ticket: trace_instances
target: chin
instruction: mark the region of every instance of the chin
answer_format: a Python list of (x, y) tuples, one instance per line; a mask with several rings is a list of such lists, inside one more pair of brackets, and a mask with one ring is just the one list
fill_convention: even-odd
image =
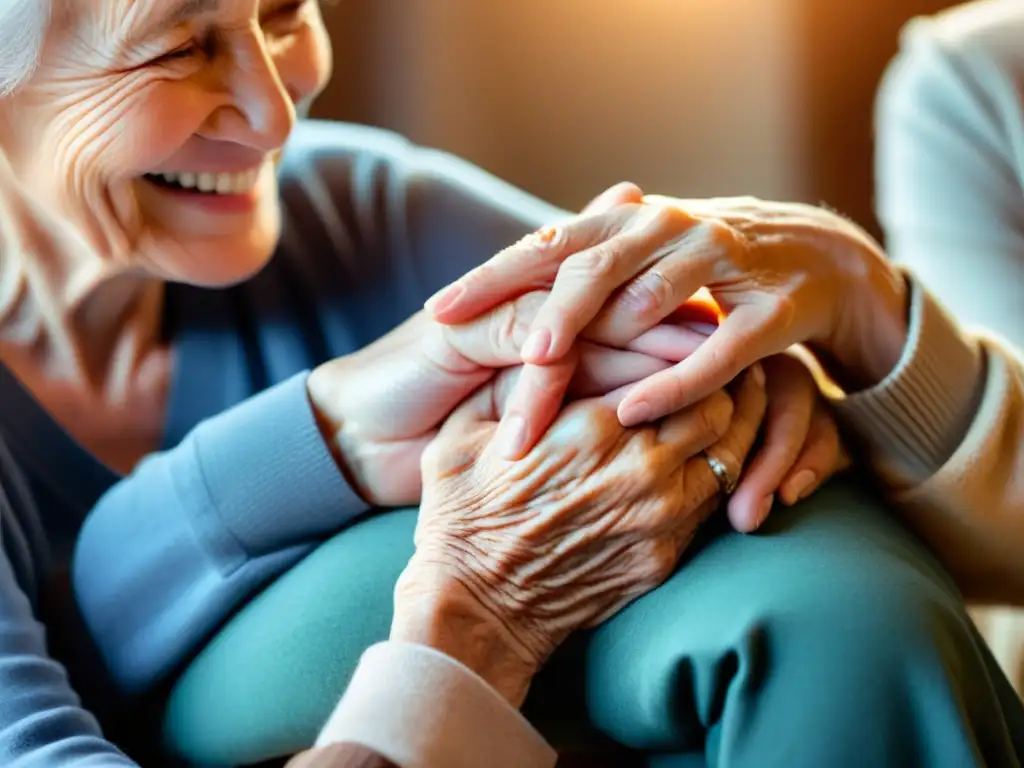
[(155, 276), (165, 280), (208, 288), (226, 288), (248, 280), (260, 272), (269, 262), (273, 256), (277, 245), (277, 236), (255, 235), (245, 238), (227, 238), (205, 239), (200, 242), (178, 244), (173, 250), (173, 257), (154, 260), (152, 272)]

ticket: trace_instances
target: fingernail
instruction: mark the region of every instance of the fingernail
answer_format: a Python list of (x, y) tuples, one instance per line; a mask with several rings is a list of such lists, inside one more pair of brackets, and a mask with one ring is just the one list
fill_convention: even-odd
[(650, 404), (643, 400), (639, 400), (622, 408), (620, 414), (620, 422), (624, 427), (629, 427), (650, 421), (654, 412)]
[(763, 367), (759, 361), (751, 367), (751, 373), (756, 386), (763, 387), (765, 383), (765, 375)]
[(504, 419), (500, 426), (497, 441), (501, 455), (507, 460), (517, 460), (521, 455), (526, 439), (526, 422), (522, 416), (517, 415)]
[(708, 336), (712, 335), (717, 330), (718, 326), (708, 323), (686, 323), (686, 327), (695, 332), (701, 335)]
[(535, 239), (539, 245), (549, 245), (557, 239), (559, 230), (553, 226), (546, 226), (535, 232)]
[(795, 501), (802, 500), (809, 492), (816, 479), (815, 473), (811, 469), (800, 470), (787, 484), (788, 495)]
[(546, 329), (538, 329), (530, 334), (524, 343), (521, 354), (524, 360), (531, 362), (541, 362), (549, 354), (551, 343), (551, 333)]
[(442, 289), (429, 298), (425, 303), (425, 308), (430, 312), (434, 314), (442, 313), (456, 304), (466, 292), (465, 287), (459, 283), (455, 283)]
[(767, 518), (773, 505), (774, 499), (774, 494), (770, 494), (763, 499), (758, 510), (755, 528), (759, 529)]

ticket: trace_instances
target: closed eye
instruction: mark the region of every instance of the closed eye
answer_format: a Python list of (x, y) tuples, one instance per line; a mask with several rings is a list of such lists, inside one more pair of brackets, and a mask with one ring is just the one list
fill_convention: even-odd
[(185, 60), (192, 57), (198, 53), (198, 48), (195, 43), (190, 43), (179, 48), (162, 55), (155, 59), (153, 63), (170, 63), (176, 61)]

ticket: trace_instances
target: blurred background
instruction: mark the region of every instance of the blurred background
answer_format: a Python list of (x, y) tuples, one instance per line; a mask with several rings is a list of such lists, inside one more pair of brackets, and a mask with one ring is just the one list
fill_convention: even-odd
[(315, 107), (314, 116), (384, 126), (423, 144), (449, 150), (558, 205), (576, 210), (609, 184), (625, 179), (639, 183), (646, 191), (693, 197), (739, 194), (827, 203), (876, 232), (871, 199), (873, 98), (884, 67), (897, 50), (899, 28), (912, 17), (954, 5), (934, 0), (342, 0), (324, 9), (335, 48), (336, 73), (331, 86)]

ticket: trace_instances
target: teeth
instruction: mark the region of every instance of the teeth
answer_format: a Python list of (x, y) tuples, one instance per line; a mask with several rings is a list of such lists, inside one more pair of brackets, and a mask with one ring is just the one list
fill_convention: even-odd
[(241, 194), (250, 191), (258, 181), (261, 169), (257, 168), (246, 172), (238, 173), (164, 173), (159, 175), (168, 183), (176, 184), (185, 189), (197, 189), (202, 192), (221, 194)]

